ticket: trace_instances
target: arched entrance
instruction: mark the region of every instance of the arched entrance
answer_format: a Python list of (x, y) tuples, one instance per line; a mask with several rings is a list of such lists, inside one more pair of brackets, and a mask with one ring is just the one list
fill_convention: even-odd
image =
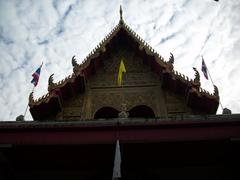
[(110, 107), (104, 107), (100, 108), (96, 113), (95, 112), (94, 119), (99, 119), (103, 118), (101, 119), (108, 118), (117, 118), (118, 116), (119, 111), (114, 108)]
[(129, 112), (129, 117), (146, 117), (148, 118), (155, 117), (155, 115), (153, 111), (150, 107), (143, 105), (138, 105), (140, 106), (136, 106), (132, 108)]

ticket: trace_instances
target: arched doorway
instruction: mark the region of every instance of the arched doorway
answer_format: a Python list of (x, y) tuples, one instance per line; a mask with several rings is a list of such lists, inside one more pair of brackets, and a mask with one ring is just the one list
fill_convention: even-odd
[(109, 118), (117, 118), (118, 116), (119, 111), (114, 108), (110, 107), (104, 107), (100, 108), (96, 113), (95, 112), (94, 119), (101, 119), (102, 117), (102, 119), (106, 118), (104, 119)]
[(138, 105), (140, 106), (136, 106), (132, 108), (129, 112), (129, 117), (145, 117), (150, 118), (155, 117), (155, 115), (153, 111), (150, 107), (143, 105)]

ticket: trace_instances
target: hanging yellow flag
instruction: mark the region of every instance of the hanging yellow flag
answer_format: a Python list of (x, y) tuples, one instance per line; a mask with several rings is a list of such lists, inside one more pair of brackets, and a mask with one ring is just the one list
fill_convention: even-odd
[(122, 73), (126, 73), (125, 64), (124, 66), (123, 60), (121, 60), (118, 74), (118, 86), (121, 86), (122, 84)]

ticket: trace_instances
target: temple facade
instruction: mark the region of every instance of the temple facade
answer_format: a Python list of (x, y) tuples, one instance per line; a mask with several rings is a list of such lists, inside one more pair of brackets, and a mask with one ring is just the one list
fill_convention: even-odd
[[(54, 82), (53, 74), (49, 77), (48, 86), (48, 93), (39, 99), (34, 99), (34, 94), (30, 93), (29, 100), (30, 112), (34, 121), (0, 122), (0, 179), (37, 179), (67, 179), (71, 180), (80, 179), (86, 180), (103, 179), (112, 179), (116, 141), (120, 141), (121, 167), (121, 179), (130, 180), (161, 179), (165, 180), (182, 179), (226, 179), (239, 178), (240, 146), (240, 114), (232, 114), (216, 115), (219, 102), (218, 88), (214, 85), (214, 93), (209, 93), (201, 88), (199, 72), (194, 68), (195, 78), (191, 79), (174, 70), (174, 55), (170, 54), (169, 59), (165, 60), (124, 22), (120, 8), (120, 21), (113, 29), (84, 60), (82, 64), (78, 64), (74, 55), (72, 59), (73, 73), (60, 82)], [(119, 67), (122, 60), (126, 69), (120, 87), (117, 82)]]
[[(34, 120), (75, 120), (106, 118), (117, 118), (120, 112), (125, 111), (129, 114), (129, 117), (157, 117), (169, 115), (204, 114), (215, 114), (219, 104), (219, 98), (217, 86), (214, 87), (214, 93), (211, 94), (201, 88), (199, 72), (194, 68), (195, 78), (191, 79), (174, 70), (174, 58), (173, 54), (166, 61), (150, 46), (125, 23), (121, 16), (119, 23), (113, 29), (96, 47), (84, 60), (82, 64), (77, 64), (75, 56), (72, 59), (73, 73), (64, 80), (55, 83), (52, 74), (49, 78), (48, 94), (35, 101), (31, 92), (29, 99), (30, 112)], [(127, 71), (123, 78), (123, 84), (120, 86), (117, 85), (118, 72), (121, 59), (123, 61)]]

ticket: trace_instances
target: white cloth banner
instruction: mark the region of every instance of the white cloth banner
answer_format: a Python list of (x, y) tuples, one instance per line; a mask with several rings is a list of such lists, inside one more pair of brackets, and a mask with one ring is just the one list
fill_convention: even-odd
[(111, 179), (116, 179), (121, 177), (121, 155), (119, 141), (118, 139), (116, 143), (115, 156), (114, 161), (113, 174), (113, 178)]

